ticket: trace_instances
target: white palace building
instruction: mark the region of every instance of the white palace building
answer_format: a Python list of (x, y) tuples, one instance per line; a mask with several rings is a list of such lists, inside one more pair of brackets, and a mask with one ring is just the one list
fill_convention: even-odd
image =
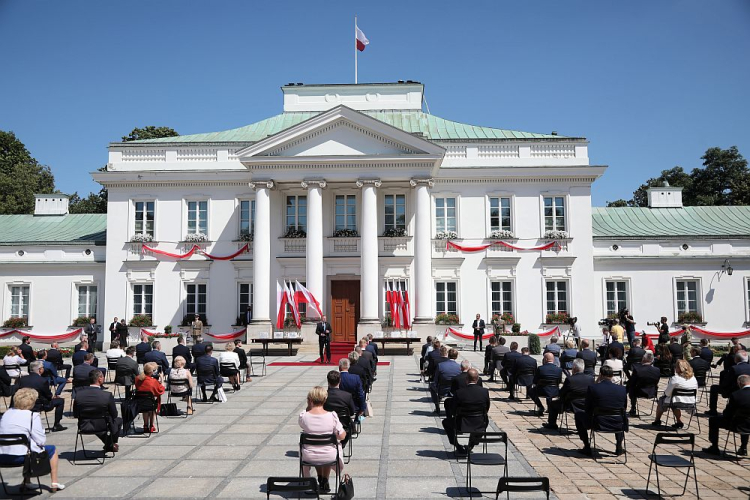
[[(423, 112), (423, 84), (409, 81), (383, 84), (283, 86), (283, 113), (234, 130), (110, 144), (107, 170), (91, 175), (110, 192), (107, 215), (70, 215), (65, 196), (39, 195), (36, 215), (0, 216), (0, 308), (3, 320), (24, 315), (35, 333), (61, 333), (79, 316), (96, 315), (105, 329), (114, 316), (150, 315), (157, 329), (180, 324), (186, 314), (205, 313), (212, 333), (237, 331), (238, 316), (252, 305), (248, 337), (275, 330), (277, 283), (300, 281), (319, 299), (333, 326), (335, 341), (353, 341), (357, 335), (379, 330), (386, 311), (385, 292), (389, 285), (409, 291), (414, 330), (423, 337), (436, 331), (435, 315), (443, 312), (457, 314), (467, 330), (474, 316), (511, 312), (525, 331), (542, 330), (548, 314), (565, 312), (578, 317), (584, 336), (598, 337), (597, 320), (628, 306), (641, 329), (663, 315), (675, 320), (685, 313), (695, 313), (714, 331), (743, 331), (750, 316), (750, 207), (683, 207), (680, 188), (666, 187), (650, 190), (648, 208), (591, 208), (591, 186), (607, 169), (589, 162), (587, 139), (474, 126), (448, 120)], [(181, 259), (144, 251), (140, 239), (160, 251), (183, 255), (193, 247), (196, 238), (202, 251)], [(228, 260), (211, 259), (203, 255), (230, 256), (248, 244), (248, 250)], [(475, 248), (501, 240), (522, 250), (496, 244), (480, 251)], [(546, 250), (527, 250), (553, 241), (558, 243)], [(303, 336), (312, 338), (312, 326), (303, 327)], [(446, 246), (447, 236), (459, 248)]]

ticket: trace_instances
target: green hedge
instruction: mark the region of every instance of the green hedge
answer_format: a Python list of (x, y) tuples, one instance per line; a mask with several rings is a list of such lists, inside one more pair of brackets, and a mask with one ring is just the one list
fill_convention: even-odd
[(542, 353), (541, 346), (541, 341), (539, 336), (534, 334), (530, 334), (528, 341), (528, 345), (530, 352), (530, 354), (534, 355), (538, 355)]

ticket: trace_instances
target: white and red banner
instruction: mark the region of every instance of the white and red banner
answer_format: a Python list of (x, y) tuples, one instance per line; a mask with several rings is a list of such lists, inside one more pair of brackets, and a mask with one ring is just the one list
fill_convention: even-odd
[(356, 46), (359, 51), (364, 51), (366, 46), (369, 44), (369, 41), (363, 32), (355, 25), (355, 34)]
[(60, 334), (54, 334), (50, 335), (44, 334), (34, 334), (28, 331), (13, 329), (0, 333), (0, 339), (14, 334), (29, 337), (33, 340), (41, 342), (55, 342), (68, 340), (81, 334), (83, 330), (81, 327), (74, 330)]
[(386, 284), (386, 302), (389, 306), (392, 323), (392, 327), (399, 330), (404, 329), (408, 330), (411, 326), (410, 321), (410, 307), (408, 291), (400, 289), (400, 283), (395, 285)]
[(225, 334), (215, 334), (205, 333), (203, 334), (214, 338), (218, 340), (233, 340), (242, 336), (246, 334), (247, 330), (248, 329), (244, 328), (243, 329), (233, 332)]
[(299, 304), (304, 303), (308, 304), (306, 313), (306, 317), (312, 319), (320, 319), (323, 315), (322, 308), (319, 302), (308, 289), (297, 281), (295, 281), (295, 294), (294, 294), (297, 310), (299, 310)]
[[(466, 340), (473, 340), (474, 338), (473, 332), (471, 333), (464, 333), (454, 328), (448, 327), (446, 330), (446, 335), (450, 334), (458, 338)], [(556, 326), (551, 329), (546, 331), (538, 332), (531, 332), (540, 337), (546, 337), (550, 336), (554, 334), (560, 334), (560, 330), (559, 326)], [(483, 339), (487, 339), (495, 334), (493, 333), (485, 333), (482, 337)]]
[(697, 326), (690, 326), (689, 328), (690, 332), (701, 336), (713, 338), (726, 338), (726, 339), (747, 337), (750, 336), (750, 329), (742, 331), (736, 332), (716, 332), (707, 330)]
[(461, 245), (449, 240), (446, 240), (446, 249), (448, 250), (452, 249), (459, 250), (463, 252), (473, 252), (482, 251), (492, 246), (497, 245), (503, 246), (518, 251), (538, 251), (547, 250), (557, 246), (559, 248), (559, 244), (556, 240), (540, 246), (530, 247), (521, 247), (507, 243), (503, 241), (495, 241), (491, 243), (475, 246)]
[(179, 259), (184, 259), (189, 258), (196, 253), (200, 254), (211, 260), (230, 260), (248, 251), (249, 247), (249, 242), (232, 254), (224, 256), (217, 256), (201, 251), (200, 245), (194, 245), (188, 252), (181, 254), (173, 253), (157, 249), (144, 244), (142, 246), (142, 253), (150, 253), (167, 257)]
[(276, 328), (280, 330), (284, 328), (284, 322), (286, 314), (287, 296), (285, 290), (277, 280), (277, 317)]
[(301, 327), (301, 319), (298, 307), (291, 285), (284, 281), (284, 285), (286, 296), (287, 302), (291, 309), (295, 323), (296, 327), (299, 328)]

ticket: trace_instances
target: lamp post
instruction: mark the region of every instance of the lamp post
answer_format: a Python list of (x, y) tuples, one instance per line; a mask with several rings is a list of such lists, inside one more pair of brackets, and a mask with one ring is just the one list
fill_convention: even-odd
[(725, 259), (725, 260), (721, 267), (722, 269), (720, 273), (720, 275), (724, 273), (725, 273), (729, 276), (732, 276), (733, 272), (733, 269), (728, 259)]

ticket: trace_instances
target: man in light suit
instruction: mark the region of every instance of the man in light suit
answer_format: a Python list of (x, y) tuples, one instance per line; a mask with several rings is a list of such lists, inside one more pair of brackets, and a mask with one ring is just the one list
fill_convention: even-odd
[(473, 350), (476, 351), (477, 349), (477, 341), (479, 341), (479, 346), (480, 352), (482, 349), (482, 337), (485, 332), (485, 321), (481, 319), (481, 316), (478, 312), (474, 321), (472, 325), (474, 337), (474, 343)]
[(328, 323), (325, 314), (318, 323), (315, 332), (319, 336), (319, 341), (320, 363), (330, 363), (331, 357), (330, 345), (332, 329), (330, 323)]

